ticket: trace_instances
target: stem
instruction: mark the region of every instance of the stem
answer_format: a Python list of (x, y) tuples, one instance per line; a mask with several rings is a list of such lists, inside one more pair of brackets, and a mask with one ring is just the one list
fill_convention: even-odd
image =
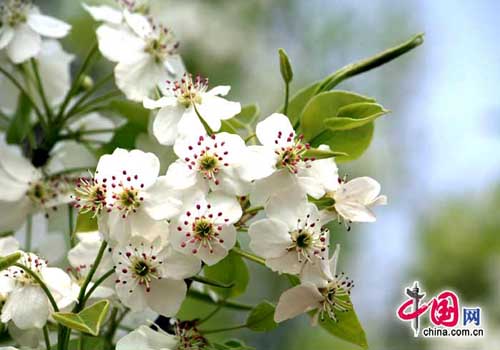
[(244, 213), (247, 214), (255, 214), (261, 210), (265, 209), (264, 208), (263, 206), (255, 206), (257, 207), (252, 207), (245, 210)]
[(39, 118), (42, 122), (46, 122), (45, 121), (42, 114), (35, 103), (32, 98), (19, 82), (17, 81), (13, 75), (4, 69), (4, 68), (0, 67), (0, 73), (4, 74), (20, 91), (23, 94), (27, 97), (35, 112)]
[(93, 285), (89, 290), (84, 297), (82, 302), (85, 303), (86, 303), (89, 298), (90, 298), (92, 294), (97, 288), (100, 284), (101, 284), (109, 277), (114, 273), (114, 269), (111, 269), (108, 271), (99, 278)]
[(51, 348), (51, 345), (49, 336), (48, 327), (46, 324), (43, 328), (43, 332), (46, 348), (48, 350), (52, 349)]
[(231, 326), (233, 327), (221, 328), (209, 330), (201, 330), (199, 331), (203, 334), (211, 334), (216, 333), (229, 331), (236, 330), (244, 328), (248, 327), (247, 326), (246, 324), (240, 324), (242, 325)]
[(75, 246), (76, 244), (76, 239), (74, 231), (74, 223), (73, 206), (70, 204), (68, 204), (68, 225), (70, 242), (70, 246), (71, 248)]
[(288, 108), (289, 102), (289, 83), (287, 82), (285, 82), (285, 93), (284, 110), (284, 115), (287, 115)]
[(103, 241), (100, 247), (99, 251), (93, 264), (82, 285), (78, 296), (78, 300), (77, 304), (73, 308), (72, 312), (76, 313), (80, 311), (84, 308), (86, 300), (85, 297), (85, 292), (97, 269), (97, 268), (101, 261), (107, 246), (107, 242)]
[(255, 308), (251, 305), (249, 305), (232, 301), (222, 300), (215, 301), (208, 295), (198, 291), (190, 289), (188, 296), (194, 299), (204, 302), (216, 305), (219, 305), (226, 308), (242, 311), (249, 311)]
[(240, 256), (259, 264), (265, 266), (265, 261), (264, 259), (249, 252), (243, 250), (237, 247), (234, 247), (230, 250), (232, 251), (236, 254), (240, 255)]
[(249, 135), (244, 139), (245, 144), (246, 143), (257, 136), (255, 135), (257, 134), (253, 133)]
[(40, 286), (49, 299), (49, 301), (53, 308), (55, 312), (59, 312), (59, 310), (56, 302), (49, 289), (48, 288), (38, 275), (38, 274), (26, 266), (20, 263), (15, 263), (14, 266), (16, 266), (22, 269), (32, 277)]
[(30, 252), (32, 247), (32, 217), (30, 214), (27, 218), (26, 227), (26, 235), (25, 239), (26, 239), (25, 245), (26, 247), (26, 251)]
[(79, 106), (85, 102), (90, 96), (96, 92), (104, 85), (113, 78), (113, 73), (109, 74), (99, 81), (90, 89), (78, 99), (68, 112), (67, 115), (71, 115), (73, 114), (75, 110), (77, 110)]
[(351, 77), (365, 72), (378, 67), (406, 53), (422, 44), (424, 39), (423, 40), (424, 34), (420, 33), (399, 45), (388, 49), (376, 55), (345, 66), (332, 74), (320, 83), (315, 94), (333, 89), (337, 85), (344, 80)]
[(84, 114), (90, 111), (94, 108), (95, 108), (97, 104), (101, 103), (119, 96), (121, 95), (121, 92), (117, 90), (113, 90), (103, 95), (98, 97), (84, 105), (79, 107), (80, 108), (73, 109), (69, 112), (62, 118), (63, 122), (64, 122), (68, 121), (71, 117), (80, 114)]
[(221, 288), (230, 288), (235, 285), (233, 284), (235, 283), (227, 284), (226, 284), (210, 279), (203, 276), (196, 275), (191, 277), (190, 276), (189, 280), (198, 282), (204, 284)]
[(56, 119), (58, 120), (62, 118), (69, 102), (78, 89), (81, 80), (83, 75), (86, 71), (92, 60), (92, 59), (98, 51), (98, 47), (97, 43), (94, 43), (82, 64), (74, 79), (70, 89), (66, 95), (64, 100), (60, 107), (59, 112)]
[(39, 94), (47, 116), (49, 120), (50, 121), (52, 117), (52, 111), (48, 103), (48, 102), (44, 89), (39, 72), (38, 65), (35, 59), (32, 58), (30, 61), (31, 61), (31, 65), (35, 76), (35, 82), (37, 86)]

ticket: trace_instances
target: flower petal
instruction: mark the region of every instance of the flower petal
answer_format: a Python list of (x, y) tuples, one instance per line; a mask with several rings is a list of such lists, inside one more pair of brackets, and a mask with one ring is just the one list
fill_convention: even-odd
[(119, 24), (122, 22), (123, 18), (122, 12), (119, 10), (106, 5), (96, 6), (92, 6), (82, 3), (83, 8), (92, 16), (94, 20), (106, 22), (114, 24)]
[(28, 215), (32, 209), (32, 203), (28, 198), (24, 198), (18, 201), (10, 202), (0, 201), (0, 211), (3, 215), (0, 215), (0, 232), (9, 231), (15, 231), (20, 228), (26, 219)]
[(207, 91), (207, 94), (214, 96), (218, 95), (221, 96), (226, 96), (229, 92), (231, 88), (230, 86), (217, 86), (211, 89), (212, 90)]
[(174, 106), (177, 104), (177, 100), (172, 97), (164, 96), (157, 100), (155, 100), (148, 98), (149, 97), (144, 98), (143, 103), (144, 108), (149, 109), (156, 109), (165, 107), (170, 106)]
[(202, 103), (196, 106), (200, 114), (210, 127), (214, 131), (218, 131), (221, 126), (221, 120), (226, 120), (231, 118), (240, 113), (241, 109), (240, 103), (236, 102), (228, 101), (220, 97), (207, 94), (202, 94)]
[(256, 125), (256, 134), (258, 139), (262, 145), (274, 148), (290, 145), (294, 142), (295, 132), (289, 120), (284, 114), (274, 113)]
[(135, 35), (132, 31), (125, 28), (104, 24), (99, 27), (96, 32), (100, 51), (102, 55), (111, 61), (116, 62), (127, 59), (138, 52), (143, 52), (145, 45), (143, 41)]
[(162, 220), (169, 219), (176, 215), (180, 212), (183, 203), (179, 200), (178, 195), (174, 189), (169, 186), (169, 182), (166, 176), (160, 176), (153, 185), (149, 187), (147, 191), (144, 192), (144, 209), (148, 214), (151, 217), (155, 220)]
[(136, 35), (144, 39), (153, 34), (153, 30), (151, 25), (148, 19), (144, 15), (137, 13), (130, 13), (127, 9), (123, 13), (124, 18), (126, 22)]
[(194, 256), (180, 253), (174, 250), (171, 246), (167, 247), (167, 251), (166, 255), (163, 259), (163, 263), (165, 270), (163, 277), (169, 279), (181, 280), (196, 275), (199, 271), (201, 267), (200, 260)]
[(302, 192), (303, 191), (290, 189), (291, 190), (284, 190), (272, 196), (265, 208), (266, 213), (269, 218), (278, 220), (286, 224), (290, 230), (296, 229), (298, 219), (304, 219), (309, 210), (306, 194)]
[(159, 349), (166, 350), (173, 350), (177, 348), (178, 342), (175, 336), (162, 332), (158, 332), (146, 326), (140, 326), (139, 328), (131, 332), (120, 339), (118, 341), (116, 345), (116, 350), (155, 350)]
[(10, 43), (14, 36), (14, 29), (8, 26), (2, 26), (4, 27), (0, 28), (0, 50), (4, 48)]
[(27, 285), (15, 289), (9, 296), (2, 310), (1, 319), (4, 323), (10, 320), (12, 320), (18, 328), (23, 329), (38, 328), (42, 328), (45, 324), (49, 315), (49, 303), (47, 297), (41, 288), (35, 285)]
[(167, 170), (166, 176), (165, 176), (167, 184), (172, 188), (179, 189), (185, 189), (194, 186), (197, 182), (197, 172), (189, 168), (187, 164), (179, 159), (172, 163), (171, 163)]
[(165, 145), (173, 145), (175, 141), (178, 134), (178, 125), (186, 110), (183, 106), (177, 104), (172, 106), (167, 106), (160, 109), (154, 120), (152, 128), (154, 135), (160, 144)]
[(62, 21), (52, 17), (40, 14), (33, 13), (29, 14), (26, 22), (33, 30), (41, 35), (48, 37), (55, 38), (63, 38), (68, 34), (71, 29), (70, 25)]
[(154, 311), (165, 316), (174, 316), (178, 311), (185, 298), (187, 290), (186, 283), (182, 280), (161, 279), (161, 280), (152, 280), (150, 292), (147, 295), (147, 302), (149, 307)]
[(280, 220), (272, 219), (263, 219), (255, 222), (250, 225), (248, 232), (250, 239), (250, 243), (249, 245), (252, 251), (265, 258), (276, 258), (284, 255), (291, 243), (291, 237), (288, 230), (288, 226)]
[(241, 158), (245, 160), (238, 169), (240, 176), (246, 181), (251, 181), (263, 179), (271, 175), (276, 169), (277, 157), (273, 149), (265, 146), (248, 146), (245, 153)]
[[(214, 220), (217, 223), (228, 225), (235, 223), (241, 218), (242, 214), (242, 210), (240, 205), (237, 200), (233, 197), (220, 192), (213, 192), (208, 195), (207, 199), (208, 203), (210, 203), (212, 207), (211, 211), (214, 213), (222, 213), (221, 217), (217, 215)], [(224, 221), (219, 222), (217, 218), (221, 218), (219, 219)]]
[(298, 256), (296, 251), (288, 251), (287, 253), (279, 257), (266, 259), (266, 264), (271, 270), (276, 271), (280, 273), (287, 273), (296, 275), (300, 273), (303, 265), (303, 263), (298, 261)]
[(278, 323), (295, 317), (301, 314), (317, 308), (320, 304), (319, 304), (324, 298), (318, 290), (313, 284), (306, 283), (297, 286), (286, 291), (281, 295), (275, 311), (274, 320)]
[(376, 217), (370, 209), (364, 205), (356, 202), (336, 202), (334, 206), (339, 215), (345, 219), (354, 222), (376, 222)]
[(23, 62), (31, 58), (36, 56), (40, 51), (42, 42), (39, 34), (31, 29), (27, 24), (22, 24), (16, 27), (14, 36), (9, 43), (6, 48), (8, 57), (12, 60), (13, 63), (18, 64)]

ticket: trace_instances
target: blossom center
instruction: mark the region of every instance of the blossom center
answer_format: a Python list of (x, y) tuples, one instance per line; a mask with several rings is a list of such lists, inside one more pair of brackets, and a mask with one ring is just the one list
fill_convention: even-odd
[[(40, 274), (43, 268), (47, 266), (46, 260), (40, 258), (32, 253), (22, 253), (19, 263), (27, 267), (35, 273)], [(36, 280), (29, 274), (22, 269), (16, 266), (13, 266), (9, 268), (8, 267), (6, 275), (14, 279), (22, 285), (33, 285), (37, 284)]]
[[(294, 143), (278, 148), (275, 152), (278, 157), (276, 165), (277, 169), (287, 169), (292, 173), (296, 174), (298, 171), (300, 166), (305, 163), (306, 167), (308, 161), (313, 160), (305, 156), (305, 152), (310, 148), (309, 144), (303, 144), (302, 141), (303, 136), (299, 136)], [(294, 133), (290, 133), (285, 140), (289, 143), (292, 142), (294, 137)], [(280, 140), (284, 139), (282, 131), (280, 131), (277, 136), (276, 143), (278, 144)]]
[(144, 51), (150, 54), (154, 59), (158, 63), (162, 63), (168, 56), (174, 55), (179, 45), (179, 43), (175, 41), (173, 36), (168, 29), (161, 25), (153, 25), (153, 30), (155, 30), (154, 36), (150, 37), (146, 40), (146, 45)]
[(76, 208), (81, 210), (82, 213), (93, 212), (94, 216), (100, 214), (106, 205), (106, 196), (107, 188), (106, 184), (101, 184), (93, 177), (88, 178), (80, 178), (77, 183), (75, 191), (77, 195), (75, 197), (76, 202), (75, 205)]
[(193, 226), (194, 226), (193, 231), (196, 236), (203, 240), (204, 239), (211, 239), (211, 237), (214, 233), (214, 227), (212, 222), (204, 218), (199, 218), (201, 219), (196, 220)]
[(341, 275), (336, 275), (333, 281), (330, 281), (326, 287), (318, 289), (324, 297), (324, 299), (321, 304), (320, 313), (321, 320), (324, 320), (325, 314), (331, 319), (337, 321), (336, 312), (346, 312), (352, 309), (352, 303), (348, 299), (351, 290), (354, 286), (353, 281), (348, 278), (343, 272)]
[(14, 27), (21, 23), (26, 22), (27, 18), (27, 12), (31, 6), (30, 2), (26, 0), (10, 0), (0, 6), (0, 28), (4, 23), (12, 27)]
[(292, 242), (286, 250), (291, 251), (296, 250), (298, 261), (301, 262), (312, 262), (314, 258), (323, 260), (324, 258), (321, 254), (326, 251), (328, 244), (327, 239), (328, 229), (321, 229), (319, 226), (319, 218), (313, 220), (309, 213), (304, 220), (300, 219), (297, 220), (297, 229), (291, 232), (290, 233)]
[(122, 218), (126, 218), (131, 212), (135, 213), (140, 206), (144, 198), (140, 196), (139, 191), (133, 187), (129, 187), (127, 188), (123, 188), (121, 192), (115, 193), (113, 196), (116, 202), (116, 208), (122, 211)]
[(194, 80), (191, 74), (185, 74), (183, 78), (179, 81), (174, 81), (169, 89), (172, 91), (178, 102), (180, 104), (187, 108), (194, 104), (202, 104), (202, 98), (201, 94), (207, 90), (208, 86), (208, 79), (204, 78), (200, 76), (196, 76)]

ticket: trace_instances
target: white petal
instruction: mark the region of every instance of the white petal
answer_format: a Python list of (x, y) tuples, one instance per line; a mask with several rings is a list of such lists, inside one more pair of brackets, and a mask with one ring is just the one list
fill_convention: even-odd
[(198, 273), (201, 267), (200, 260), (194, 256), (180, 253), (176, 251), (171, 247), (168, 247), (166, 255), (163, 259), (163, 263), (165, 271), (163, 277), (169, 279), (174, 279), (179, 280), (194, 276)]
[(297, 219), (304, 219), (308, 208), (307, 196), (302, 191), (290, 189), (279, 192), (271, 197), (265, 208), (266, 213), (268, 217), (278, 220), (286, 224), (290, 230), (297, 229)]
[[(318, 180), (322, 184), (324, 189), (328, 192), (334, 191), (339, 187), (338, 178), (338, 169), (333, 157), (328, 159), (323, 159), (312, 161), (309, 168), (307, 170), (308, 175)], [(322, 145), (317, 148), (323, 150), (330, 150), (329, 146)]]
[(20, 228), (26, 219), (28, 215), (32, 210), (32, 206), (31, 201), (27, 198), (14, 202), (10, 202), (0, 201), (0, 211), (3, 215), (0, 215), (0, 232), (11, 231), (15, 231)]
[(338, 190), (335, 194), (335, 199), (339, 201), (354, 201), (365, 205), (371, 203), (379, 195), (380, 191), (380, 184), (375, 180), (369, 177), (360, 177), (351, 180), (346, 183), (342, 184)]
[(219, 95), (220, 96), (224, 96), (228, 94), (231, 88), (230, 86), (216, 86), (207, 92), (207, 94), (209, 94), (213, 96)]
[(235, 227), (232, 225), (228, 226), (224, 226), (220, 232), (220, 236), (218, 237), (224, 241), (220, 244), (228, 251), (233, 248), (236, 243), (237, 232)]
[(161, 109), (156, 116), (153, 123), (153, 133), (156, 138), (160, 144), (165, 145), (173, 145), (175, 141), (178, 134), (178, 125), (186, 110), (183, 106), (177, 104), (174, 106), (167, 106)]
[(131, 236), (136, 236), (143, 237), (151, 241), (152, 241), (158, 238), (165, 242), (169, 234), (169, 223), (165, 220), (155, 220), (150, 217), (144, 210), (139, 210), (135, 213), (131, 214), (130, 213), (128, 218), (122, 221), (129, 222), (130, 228), (130, 232)]
[(197, 252), (197, 253), (193, 255), (202, 260), (207, 265), (211, 266), (216, 264), (227, 256), (228, 252), (225, 247), (218, 243), (212, 243), (212, 250), (208, 247), (200, 247)]
[(300, 175), (296, 177), (298, 185), (304, 192), (308, 194), (312, 197), (316, 199), (319, 199), (325, 195), (325, 191), (323, 186), (319, 179), (313, 177), (305, 176), (300, 176)]
[(210, 183), (212, 191), (220, 190), (230, 195), (243, 196), (247, 195), (250, 191), (250, 183), (242, 179), (239, 175), (237, 169), (233, 168), (227, 168), (223, 169), (217, 177), (220, 181), (219, 185), (216, 185), (212, 180)]
[(165, 350), (173, 350), (177, 348), (178, 344), (176, 337), (172, 335), (162, 332), (158, 332), (146, 326), (140, 326), (139, 328), (131, 332), (119, 340), (116, 345), (116, 350)]
[(292, 144), (294, 142), (295, 132), (289, 120), (284, 114), (274, 113), (256, 125), (256, 135), (261, 144), (266, 146), (275, 148)]
[(266, 259), (266, 264), (271, 270), (276, 271), (280, 273), (299, 274), (302, 268), (303, 264), (302, 262), (299, 262), (297, 252), (292, 250), (283, 255), (279, 257)]
[(376, 217), (370, 209), (364, 205), (356, 202), (336, 202), (334, 206), (339, 215), (345, 219), (354, 222), (372, 222), (376, 221)]
[(4, 256), (13, 253), (19, 249), (19, 242), (12, 236), (6, 236), (8, 237), (4, 237), (0, 238), (0, 256)]
[(151, 289), (147, 296), (148, 306), (154, 311), (165, 316), (174, 316), (178, 311), (186, 295), (187, 289), (185, 282), (181, 280), (160, 279), (162, 280), (154, 280), (151, 285)]
[(275, 258), (284, 255), (291, 243), (291, 238), (286, 224), (278, 220), (272, 219), (262, 219), (251, 224), (248, 231), (250, 239), (250, 243), (249, 245), (252, 251), (265, 258)]
[(314, 285), (308, 283), (299, 285), (286, 291), (281, 295), (277, 306), (275, 312), (274, 318), (275, 322), (281, 322), (295, 317), (308, 311), (318, 308), (319, 304), (324, 298)]
[(47, 40), (42, 43), (41, 51), (37, 59), (42, 82), (49, 105), (56, 105), (62, 102), (66, 94), (69, 90), (71, 82), (70, 65), (75, 56), (64, 51), (60, 43), (55, 40)]
[[(112, 129), (117, 127), (116, 122), (109, 118), (105, 117), (101, 114), (96, 112), (91, 113), (83, 116), (68, 126), (71, 130), (76, 132), (85, 130), (89, 131), (93, 130), (106, 129)], [(87, 141), (95, 141), (103, 143), (107, 143), (111, 141), (113, 136), (113, 132), (108, 132), (90, 133), (86, 135), (82, 135), (82, 138)]]
[(194, 169), (190, 169), (186, 163), (179, 159), (173, 163), (169, 166), (165, 177), (167, 182), (170, 187), (177, 189), (185, 189), (194, 186), (197, 182), (197, 173)]
[(151, 55), (143, 51), (133, 54), (125, 60), (120, 61), (115, 68), (115, 78), (117, 86), (124, 92), (128, 99), (140, 102), (152, 92), (159, 82), (167, 78), (167, 75), (164, 69), (155, 60)]
[(9, 43), (6, 48), (8, 57), (15, 63), (18, 64), (23, 62), (31, 58), (36, 56), (40, 51), (41, 47), (41, 38), (39, 34), (32, 30), (27, 24), (22, 24), (16, 27), (14, 36)]
[(142, 38), (146, 38), (153, 34), (153, 30), (149, 21), (144, 15), (137, 13), (130, 13), (127, 9), (123, 13), (125, 21), (136, 34), (137, 35)]
[(286, 169), (275, 171), (272, 175), (260, 180), (255, 181), (250, 194), (250, 202), (255, 206), (266, 204), (270, 197), (282, 191), (301, 191), (301, 188), (298, 186), (296, 177), (288, 172)]
[(145, 288), (141, 285), (137, 284), (137, 282), (132, 280), (127, 280), (127, 284), (120, 283), (116, 283), (116, 291), (119, 298), (124, 305), (130, 308), (133, 312), (146, 310), (148, 306), (147, 301), (149, 297), (149, 294), (146, 294)]
[[(242, 210), (240, 205), (236, 199), (223, 193), (217, 192), (213, 192), (207, 196), (207, 200), (212, 206), (212, 212), (216, 213), (223, 212), (221, 217), (225, 220), (219, 223), (229, 225), (235, 223), (241, 218), (242, 214)], [(218, 216), (216, 216), (215, 222), (218, 222), (217, 219)]]
[(241, 107), (240, 103), (228, 101), (220, 97), (204, 94), (202, 97), (202, 103), (196, 106), (200, 114), (214, 132), (220, 130), (221, 122), (219, 121), (229, 119), (241, 112)]
[(39, 286), (31, 285), (27, 285), (16, 289), (12, 292), (2, 310), (1, 318), (3, 323), (12, 320), (18, 328), (22, 329), (37, 328), (42, 328), (45, 324), (49, 315), (49, 305), (48, 300), (44, 292)]
[(192, 107), (191, 107), (187, 109), (186, 108), (184, 113), (177, 126), (177, 132), (179, 136), (186, 137), (192, 137), (193, 135), (197, 136), (205, 134), (206, 132), (205, 128), (201, 122), (199, 118), (194, 111)]
[(340, 245), (338, 244), (336, 244), (335, 250), (329, 262), (329, 267), (331, 275), (334, 276), (337, 274), (337, 269), (338, 259), (340, 251)]
[(135, 55), (139, 52), (143, 52), (145, 45), (144, 41), (139, 38), (131, 31), (123, 27), (119, 27), (105, 24), (99, 27), (96, 32), (98, 40), (99, 49), (103, 56), (112, 61), (117, 62), (128, 59), (131, 55)]
[(168, 97), (164, 96), (157, 100), (155, 100), (148, 98), (149, 97), (144, 98), (143, 103), (144, 108), (149, 109), (155, 109), (162, 108), (168, 106), (174, 106), (178, 103), (176, 99), (172, 97)]
[(8, 26), (2, 26), (4, 27), (0, 28), (0, 50), (4, 48), (10, 43), (14, 36), (14, 29)]
[(31, 13), (27, 19), (27, 23), (33, 30), (42, 35), (47, 37), (56, 38), (61, 38), (67, 35), (71, 29), (70, 25), (62, 21), (52, 17), (40, 14)]
[(248, 146), (245, 153), (241, 158), (245, 160), (238, 169), (240, 176), (247, 181), (259, 180), (269, 176), (276, 170), (277, 156), (275, 153), (273, 148), (262, 146)]
[(92, 16), (94, 20), (108, 22), (114, 24), (120, 24), (123, 19), (122, 12), (117, 9), (111, 7), (106, 5), (96, 6), (90, 6), (84, 3), (82, 5), (85, 10)]
[(179, 200), (178, 195), (174, 189), (170, 187), (167, 177), (161, 175), (157, 180), (148, 190), (144, 192), (144, 209), (154, 220), (163, 220), (172, 218), (180, 212), (183, 203)]

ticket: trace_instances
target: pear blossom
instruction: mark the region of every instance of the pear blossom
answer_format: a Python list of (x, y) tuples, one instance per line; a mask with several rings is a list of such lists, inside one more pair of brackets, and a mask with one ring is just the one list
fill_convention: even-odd
[(48, 177), (44, 176), (41, 170), (33, 166), (28, 159), (24, 158), (16, 147), (4, 144), (0, 141), (0, 185), (2, 189), (0, 192), (0, 210), (2, 214), (0, 218), (0, 231), (17, 230), (23, 223), (28, 216), (35, 212), (40, 211), (48, 213), (48, 209), (55, 209), (60, 205), (71, 201), (69, 194), (70, 188), (68, 179), (64, 177)]
[(246, 149), (245, 143), (240, 136), (223, 132), (209, 136), (205, 134), (183, 138), (179, 138), (174, 145), (174, 152), (178, 155), (179, 159), (170, 165), (167, 171), (166, 176), (168, 182), (174, 188), (182, 190), (194, 187), (201, 189), (206, 192), (210, 189), (213, 191), (220, 190), (231, 195), (243, 196), (249, 192), (249, 184), (241, 179), (238, 172), (242, 161), (244, 161)]
[[(44, 326), (48, 318), (51, 311), (51, 307), (47, 297), (43, 290), (33, 278), (22, 269), (16, 266), (11, 266), (4, 271), (5, 275), (9, 279), (0, 282), (7, 284), (1, 287), (4, 290), (10, 289), (0, 317), (1, 321), (5, 323), (12, 320), (19, 329), (40, 328)], [(39, 275), (42, 280), (49, 289), (60, 309), (67, 307), (76, 301), (78, 289), (74, 287), (70, 278), (63, 270), (53, 267), (48, 267), (46, 261), (31, 253), (21, 252), (21, 257), (18, 262), (26, 266)]]
[[(78, 234), (79, 241), (68, 253), (68, 260), (73, 268), (69, 270), (70, 275), (78, 286), (82, 285), (86, 277), (90, 271), (103, 241), (102, 236), (98, 231), (88, 232)], [(101, 277), (113, 267), (111, 248), (105, 251), (101, 261), (96, 270), (92, 280), (87, 287), (87, 291), (93, 287), (93, 283)], [(95, 289), (91, 297), (94, 298), (111, 298), (114, 294), (114, 290), (111, 277)]]
[(340, 247), (337, 245), (335, 252), (330, 261), (330, 278), (326, 279), (320, 283), (304, 282), (284, 292), (280, 297), (275, 311), (274, 318), (275, 322), (281, 322), (295, 317), (303, 313), (315, 310), (312, 322), (314, 326), (319, 320), (324, 320), (325, 316), (337, 322), (337, 312), (346, 312), (352, 309), (352, 304), (347, 298), (351, 290), (354, 286), (353, 281), (346, 277), (344, 273), (337, 274), (336, 268)]
[(302, 191), (317, 199), (321, 198), (325, 192), (320, 181), (307, 171), (315, 160), (304, 155), (309, 148), (309, 144), (303, 144), (301, 136), (297, 136), (288, 118), (284, 114), (275, 113), (258, 123), (256, 127), (256, 136), (262, 145), (248, 146), (250, 152), (245, 166), (241, 172), (243, 179), (250, 181), (255, 180), (253, 189), (250, 194), (250, 199), (253, 205), (263, 205), (270, 197), (274, 193), (278, 191)]
[(85, 10), (91, 15), (93, 19), (97, 21), (101, 21), (110, 24), (120, 24), (124, 22), (124, 15), (122, 11), (127, 10), (131, 13), (136, 13), (145, 15), (149, 14), (148, 0), (136, 0), (132, 1), (128, 0), (118, 0), (114, 2), (119, 6), (100, 5), (94, 6), (83, 3), (82, 5)]
[(201, 78), (200, 76), (193, 78), (190, 74), (186, 74), (180, 81), (168, 82), (169, 85), (161, 98), (155, 101), (148, 98), (144, 99), (143, 103), (145, 108), (152, 109), (159, 109), (153, 123), (153, 133), (160, 143), (164, 145), (173, 145), (178, 135), (201, 135), (205, 133), (205, 129), (199, 118), (202, 118), (212, 131), (218, 131), (221, 127), (221, 121), (229, 119), (240, 113), (241, 109), (240, 103), (228, 101), (221, 97), (229, 94), (230, 86), (218, 86), (208, 91), (208, 79)]
[(326, 196), (333, 199), (334, 203), (332, 207), (325, 209), (321, 215), (326, 219), (334, 219), (337, 215), (337, 219), (342, 219), (348, 222), (372, 222), (376, 221), (376, 217), (371, 208), (377, 205), (387, 205), (387, 197), (384, 195), (380, 195), (380, 184), (375, 180), (369, 177), (359, 177), (346, 182), (340, 179), (337, 188), (333, 191), (329, 191)]
[[(44, 90), (47, 101), (50, 106), (56, 106), (61, 103), (69, 89), (71, 83), (70, 66), (75, 56), (66, 52), (58, 41), (54, 40), (43, 40), (40, 51), (36, 57), (40, 77)], [(0, 74), (0, 110), (7, 114), (13, 114), (16, 109), (19, 96), (19, 89), (8, 79), (4, 76)], [(22, 73), (12, 64), (3, 59), (0, 59), (3, 68), (13, 75), (22, 86), (29, 91), (36, 91), (35, 79), (22, 79)], [(43, 103), (36, 93), (35, 102), (41, 109)], [(34, 73), (30, 67), (26, 69), (30, 75), (34, 77)]]
[(225, 257), (236, 242), (236, 229), (234, 225), (240, 218), (242, 214), (241, 208), (235, 197), (229, 196), (219, 192), (213, 192), (205, 196), (200, 196), (188, 202), (193, 204), (182, 213), (176, 221), (172, 221), (171, 226), (169, 241), (175, 249), (182, 253), (196, 257), (208, 265), (214, 265)]
[(151, 237), (161, 233), (168, 225), (165, 220), (177, 215), (181, 207), (181, 203), (172, 189), (170, 189), (164, 176), (158, 177), (160, 164), (158, 159), (154, 154), (136, 150), (129, 151), (118, 148), (110, 155), (103, 155), (100, 159), (94, 176), (81, 178), (76, 188), (75, 205), (81, 212), (93, 212), (100, 217), (99, 228), (106, 238), (122, 243), (127, 241), (134, 234), (147, 234)]
[[(119, 24), (111, 23), (104, 23), (97, 30), (99, 49), (106, 58), (117, 64), (114, 70), (116, 84), (130, 100), (141, 101), (151, 93), (160, 82), (182, 76), (185, 70), (181, 58), (176, 52), (179, 44), (174, 38), (172, 33), (162, 25), (153, 24), (146, 16), (138, 13), (131, 13), (126, 8), (123, 12), (123, 23)], [(112, 15), (114, 23), (119, 20)]]
[(329, 233), (328, 229), (323, 228), (318, 209), (314, 204), (307, 202), (307, 197), (300, 192), (283, 192), (271, 198), (265, 208), (267, 218), (251, 223), (248, 232), (250, 239), (250, 248), (257, 254), (265, 258), (266, 265), (274, 271), (291, 274), (300, 275), (303, 281), (317, 281), (329, 277), (328, 259)]
[(134, 350), (138, 349), (153, 350), (187, 350), (204, 349), (208, 343), (207, 341), (190, 322), (176, 322), (174, 329), (175, 335), (167, 333), (158, 327), (152, 328), (145, 326), (141, 326), (119, 340), (116, 346), (116, 350)]
[(0, 6), (0, 50), (5, 49), (8, 56), (13, 63), (18, 64), (23, 62), (38, 55), (42, 46), (42, 37), (56, 38), (58, 39), (64, 37), (69, 33), (71, 26), (64, 22), (49, 16), (44, 15), (40, 13), (39, 9), (28, 0), (6, 0)]
[(163, 244), (159, 237), (153, 241), (149, 241), (142, 237), (132, 237), (129, 243), (117, 246), (114, 250), (113, 255), (117, 277), (116, 282), (116, 291), (118, 296), (123, 303), (134, 311), (139, 311), (148, 308), (162, 315), (171, 316), (175, 315), (179, 309), (186, 295), (187, 289), (184, 279), (194, 275), (200, 270), (201, 265), (198, 259), (175, 251), (171, 246)]

